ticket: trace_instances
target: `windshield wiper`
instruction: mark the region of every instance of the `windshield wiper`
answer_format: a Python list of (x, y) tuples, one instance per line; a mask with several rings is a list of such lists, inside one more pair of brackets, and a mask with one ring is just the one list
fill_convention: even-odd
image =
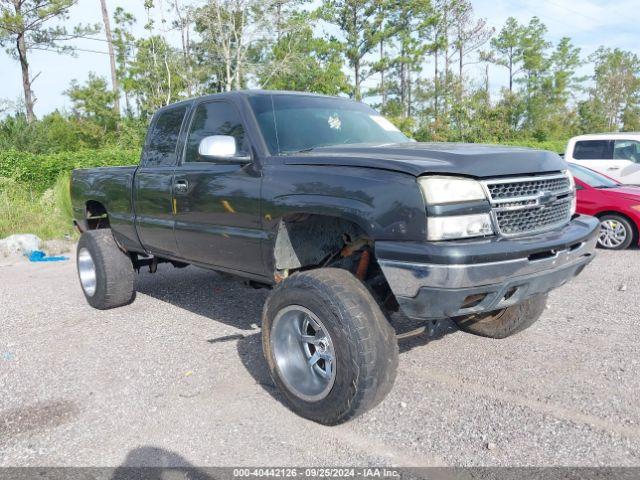
[(284, 154), (289, 155), (293, 155), (303, 153), (307, 153), (312, 151), (317, 147), (311, 147), (307, 148), (295, 151), (291, 151), (283, 152)]

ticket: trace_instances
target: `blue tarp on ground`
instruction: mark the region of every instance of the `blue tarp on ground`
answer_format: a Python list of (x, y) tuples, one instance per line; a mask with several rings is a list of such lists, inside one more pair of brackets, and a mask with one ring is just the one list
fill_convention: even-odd
[(26, 255), (30, 262), (53, 262), (64, 261), (69, 260), (69, 257), (63, 256), (47, 256), (46, 253), (40, 250), (36, 250)]

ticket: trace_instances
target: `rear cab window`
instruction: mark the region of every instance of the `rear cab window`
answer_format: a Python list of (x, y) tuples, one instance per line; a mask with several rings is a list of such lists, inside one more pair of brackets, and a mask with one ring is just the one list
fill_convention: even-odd
[(582, 140), (576, 142), (573, 154), (573, 158), (577, 160), (608, 160), (613, 159), (613, 140)]
[(176, 151), (181, 128), (188, 109), (187, 104), (173, 108), (164, 110), (159, 113), (151, 128), (142, 159), (142, 165), (146, 167), (171, 166), (176, 165), (177, 155)]

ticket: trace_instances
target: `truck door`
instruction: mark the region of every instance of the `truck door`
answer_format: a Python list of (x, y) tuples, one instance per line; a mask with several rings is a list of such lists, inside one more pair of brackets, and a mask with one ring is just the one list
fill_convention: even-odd
[(640, 142), (636, 140), (615, 139), (613, 149), (613, 165), (616, 169), (611, 176), (615, 178), (622, 183), (640, 185)]
[(174, 169), (177, 163), (177, 146), (182, 124), (186, 116), (188, 105), (183, 105), (159, 111), (150, 127), (148, 137), (144, 148), (140, 166), (136, 173), (133, 188), (135, 201), (136, 223), (137, 230), (141, 243), (146, 250), (158, 255), (167, 254), (176, 256), (177, 247), (174, 232), (174, 219), (172, 207), (172, 194)]
[[(174, 182), (176, 213), (176, 236), (180, 257), (192, 262), (246, 272), (262, 274), (261, 242), (264, 235), (261, 227), (260, 208), (261, 173), (252, 160), (250, 140), (237, 107), (229, 101), (221, 100), (200, 102), (195, 108), (186, 137), (182, 164), (176, 168)], [(200, 156), (199, 149), (201, 139), (216, 135), (232, 136), (235, 140), (237, 156), (218, 159)]]

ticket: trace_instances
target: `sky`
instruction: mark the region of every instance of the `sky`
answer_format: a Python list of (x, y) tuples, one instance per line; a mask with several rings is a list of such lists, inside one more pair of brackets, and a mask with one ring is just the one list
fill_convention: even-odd
[[(476, 17), (486, 19), (488, 24), (498, 31), (510, 15), (527, 24), (531, 17), (538, 16), (548, 28), (548, 40), (555, 43), (564, 36), (570, 37), (573, 43), (580, 48), (584, 57), (596, 50), (600, 45), (632, 51), (640, 55), (640, 31), (638, 27), (638, 15), (640, 0), (535, 0), (472, 0)], [(70, 109), (69, 99), (63, 94), (73, 79), (83, 82), (91, 71), (109, 79), (109, 64), (103, 34), (98, 34), (95, 40), (84, 39), (72, 42), (79, 49), (92, 51), (78, 51), (76, 56), (60, 55), (48, 52), (33, 52), (30, 56), (30, 63), (33, 74), (42, 73), (32, 86), (37, 98), (36, 114), (41, 116), (57, 109)], [(17, 101), (22, 97), (21, 75), (18, 63), (4, 52), (0, 50), (0, 100)], [(68, 25), (74, 25), (78, 23), (102, 24), (99, 0), (80, 0), (72, 10)], [(110, 13), (119, 5), (137, 17), (136, 35), (143, 35), (146, 16), (142, 0), (108, 0)], [(497, 66), (491, 66), (491, 91), (496, 93), (507, 81), (506, 70)], [(471, 65), (465, 71), (470, 75), (480, 78), (482, 67)], [(588, 74), (592, 69), (586, 66), (581, 73)]]

